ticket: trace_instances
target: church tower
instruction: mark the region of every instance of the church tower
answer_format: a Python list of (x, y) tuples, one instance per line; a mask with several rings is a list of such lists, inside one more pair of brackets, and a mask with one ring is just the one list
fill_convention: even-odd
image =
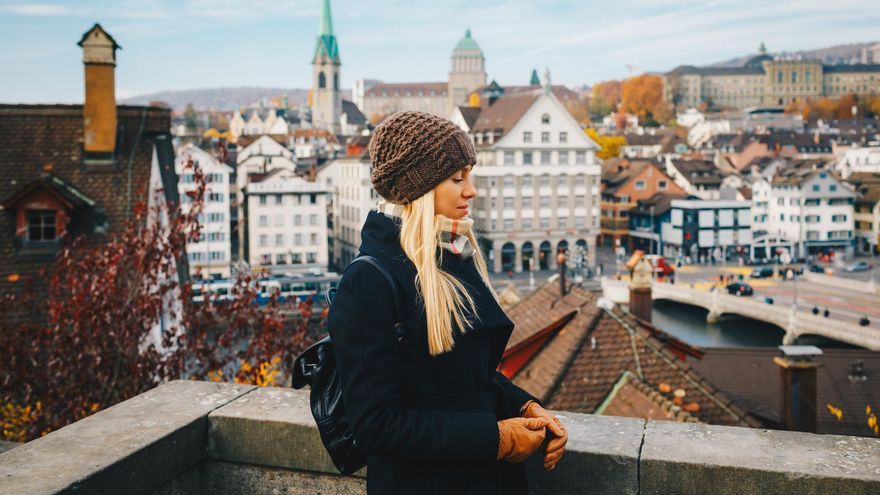
[(451, 116), (455, 106), (468, 106), (468, 94), (486, 85), (487, 76), (485, 70), (485, 59), (482, 51), (471, 35), (469, 28), (465, 33), (465, 37), (460, 40), (454, 49), (451, 58), (451, 68), (448, 81), (448, 116)]
[(329, 0), (323, 0), (318, 38), (312, 63), (313, 67), (313, 77), (311, 111), (313, 127), (326, 129), (335, 134), (341, 133), (340, 119), (342, 107), (342, 102), (339, 81), (341, 64), (336, 37), (333, 32)]

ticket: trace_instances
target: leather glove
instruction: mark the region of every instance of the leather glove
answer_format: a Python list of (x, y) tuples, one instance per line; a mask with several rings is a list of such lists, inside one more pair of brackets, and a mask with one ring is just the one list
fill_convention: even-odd
[(568, 437), (567, 432), (558, 418), (540, 405), (539, 403), (533, 400), (527, 401), (522, 410), (523, 416), (527, 418), (543, 418), (548, 420), (548, 434), (552, 438), (547, 444), (543, 461), (545, 470), (553, 470), (564, 453)]
[(549, 421), (545, 418), (531, 418), (516, 417), (498, 421), (499, 435), (499, 447), (496, 459), (514, 463), (524, 462), (543, 443)]

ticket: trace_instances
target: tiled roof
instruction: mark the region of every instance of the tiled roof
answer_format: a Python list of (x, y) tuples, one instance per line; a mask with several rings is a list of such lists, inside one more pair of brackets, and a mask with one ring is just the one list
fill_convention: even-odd
[(705, 160), (676, 160), (672, 160), (673, 165), (684, 178), (692, 184), (715, 185), (720, 185), (722, 181), (722, 175), (713, 162)]
[(365, 91), (365, 97), (377, 97), (392, 96), (396, 97), (405, 96), (419, 96), (419, 91), (423, 92), (422, 96), (430, 96), (433, 90), (433, 96), (446, 96), (448, 89), (448, 82), (406, 82), (404, 83), (378, 83)]
[(610, 311), (602, 310), (601, 317), (588, 334), (589, 342), (596, 338), (596, 348), (586, 344), (581, 347), (547, 405), (552, 409), (591, 413), (598, 407), (623, 370), (628, 370), (652, 387), (657, 387), (660, 382), (670, 384), (673, 390), (680, 388), (686, 391), (685, 401), (698, 403), (700, 410), (694, 415), (702, 422), (713, 424), (756, 427), (762, 425), (714, 387), (669, 349), (675, 339), (661, 331), (639, 320), (616, 306)]
[(490, 106), (482, 110), (471, 130), (472, 133), (489, 132), (497, 132), (501, 135), (495, 137), (496, 142), (510, 130), (522, 117), (537, 99), (540, 93), (540, 89), (534, 91), (516, 93), (500, 97)]
[[(126, 195), (129, 159), (131, 170), (131, 207), (139, 200), (145, 201), (152, 161), (153, 151), (158, 139), (166, 139), (170, 128), (170, 110), (156, 107), (117, 106), (117, 137), (116, 164), (100, 169), (84, 165), (83, 157), (83, 105), (0, 105), (0, 200), (10, 198), (26, 186), (39, 178), (50, 165), (52, 175), (94, 201), (95, 207), (104, 210), (111, 233), (122, 228), (130, 205)], [(0, 241), (0, 285), (2, 290), (10, 273), (29, 274), (45, 264), (45, 260), (18, 258), (15, 254), (15, 217), (6, 211), (0, 217)], [(97, 239), (103, 236), (96, 235), (89, 238)]]
[(697, 418), (655, 389), (636, 377), (633, 373), (625, 370), (599, 408), (595, 413), (612, 416), (621, 416), (657, 420), (665, 420), (687, 422), (700, 422)]
[[(818, 359), (821, 364), (817, 372), (818, 433), (853, 435), (871, 435), (867, 425), (866, 404), (876, 408), (880, 402), (880, 352), (855, 349), (826, 348)], [(713, 384), (720, 388), (752, 414), (767, 419), (768, 427), (779, 421), (780, 399), (780, 368), (772, 361), (781, 352), (775, 348), (704, 348), (704, 359), (692, 363), (693, 368)], [(826, 410), (827, 403), (843, 409), (844, 413), (839, 421)], [(853, 372), (857, 362), (861, 362), (862, 375)]]

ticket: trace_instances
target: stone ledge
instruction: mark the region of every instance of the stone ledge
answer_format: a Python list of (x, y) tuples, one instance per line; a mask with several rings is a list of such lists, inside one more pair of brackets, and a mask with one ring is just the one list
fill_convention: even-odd
[(795, 494), (833, 494), (838, 495), (880, 493), (880, 439), (862, 437), (813, 434), (809, 433), (648, 420), (640, 462), (641, 489), (643, 494), (702, 494), (710, 488), (713, 494), (754, 493)]
[(0, 493), (19, 494), (47, 494), (71, 491), (92, 494), (143, 494), (151, 492), (205, 458), (208, 412), (252, 390), (253, 386), (198, 381), (176, 380), (164, 384), (0, 455)]

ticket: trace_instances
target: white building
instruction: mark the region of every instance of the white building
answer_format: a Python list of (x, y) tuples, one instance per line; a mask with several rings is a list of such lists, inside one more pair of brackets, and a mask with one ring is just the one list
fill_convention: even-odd
[(679, 257), (689, 256), (695, 261), (699, 259), (708, 260), (713, 257), (718, 261), (734, 257), (747, 257), (752, 243), (752, 222), (751, 203), (747, 201), (725, 200), (705, 200), (673, 199), (671, 203), (670, 220), (660, 225), (664, 256)]
[(332, 183), (333, 198), (332, 215), (332, 240), (331, 263), (341, 269), (348, 265), (359, 252), (361, 241), (361, 229), (369, 211), (374, 208), (379, 196), (371, 185), (372, 164), (367, 153), (336, 159), (318, 172), (318, 181), (327, 184)]
[(278, 168), (265, 175), (252, 177), (244, 191), (245, 200), (246, 234), (245, 257), (251, 265), (273, 272), (302, 272), (315, 270), (326, 271), (328, 266), (328, 237), (327, 216), (330, 193), (324, 183), (308, 181), (287, 169)]
[(549, 83), (549, 74), (545, 73), (544, 86), (499, 97), (479, 114), (471, 130), (477, 150), (477, 165), (473, 170), (477, 192), (474, 218), (483, 248), (490, 262), (489, 267), (494, 272), (528, 270), (533, 258), (535, 269), (555, 268), (558, 249), (568, 249), (573, 256), (583, 247), (587, 265), (595, 264), (595, 241), (599, 231), (600, 206), (599, 188), (601, 171), (595, 155), (599, 147), (584, 132), (555, 94)]
[(835, 166), (835, 170), (840, 174), (843, 179), (847, 179), (851, 174), (861, 172), (876, 173), (880, 173), (880, 146), (874, 146), (872, 147), (853, 147), (846, 150), (842, 158), (840, 158)]
[(175, 162), (175, 169), (179, 179), (178, 188), (182, 211), (186, 212), (192, 200), (186, 193), (195, 189), (194, 171), (185, 167), (191, 158), (193, 167), (199, 167), (207, 180), (201, 223), (202, 230), (199, 241), (187, 243), (186, 247), (191, 275), (196, 278), (228, 278), (230, 274), (231, 249), (230, 214), (230, 179), (233, 169), (205, 151), (191, 144), (179, 148)]
[[(791, 247), (793, 256), (800, 257), (836, 250), (843, 250), (848, 256), (853, 254), (854, 238), (854, 209), (855, 193), (828, 171), (818, 170), (789, 170), (775, 176), (769, 181), (761, 177), (752, 184), (752, 199), (755, 205), (753, 229), (756, 247), (778, 244), (782, 247)], [(773, 254), (765, 252), (767, 258)]]

